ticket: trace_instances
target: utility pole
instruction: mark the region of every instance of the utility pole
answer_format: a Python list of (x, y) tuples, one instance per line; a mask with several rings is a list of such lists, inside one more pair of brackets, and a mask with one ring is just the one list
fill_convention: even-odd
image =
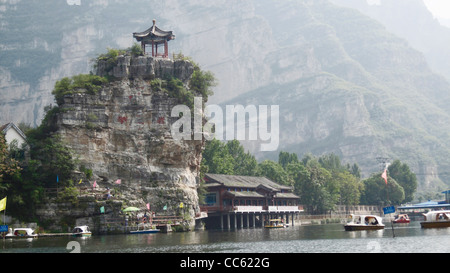
[(376, 159), (378, 163), (379, 165), (380, 163), (380, 170), (383, 171), (384, 171), (385, 168), (390, 165), (389, 160), (389, 158), (385, 157), (377, 157)]

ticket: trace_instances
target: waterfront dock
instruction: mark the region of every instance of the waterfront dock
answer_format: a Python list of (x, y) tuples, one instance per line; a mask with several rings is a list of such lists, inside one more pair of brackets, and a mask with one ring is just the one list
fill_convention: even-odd
[(72, 233), (41, 233), (43, 234), (38, 234), (37, 238), (44, 237), (59, 237), (70, 236), (74, 236), (74, 234)]

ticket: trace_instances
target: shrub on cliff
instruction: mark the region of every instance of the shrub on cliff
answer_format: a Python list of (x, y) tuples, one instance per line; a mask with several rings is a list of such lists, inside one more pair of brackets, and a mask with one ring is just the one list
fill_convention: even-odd
[(70, 94), (80, 92), (85, 92), (89, 94), (96, 94), (101, 88), (103, 84), (107, 83), (107, 79), (105, 78), (90, 74), (81, 74), (70, 78), (66, 77), (56, 82), (54, 89), (52, 92), (58, 105), (63, 104), (63, 100), (64, 96)]
[(104, 53), (97, 56), (97, 58), (93, 59), (94, 65), (93, 64), (94, 70), (98, 68), (100, 62), (106, 63), (105, 64), (105, 71), (107, 72), (112, 71), (114, 67), (117, 63), (117, 59), (119, 56), (127, 54), (126, 50), (108, 48), (108, 49), (107, 53)]
[(213, 94), (212, 88), (217, 84), (216, 80), (213, 73), (209, 71), (202, 71), (198, 65), (194, 63), (194, 71), (191, 77), (187, 86), (180, 79), (173, 77), (167, 77), (163, 80), (157, 78), (151, 81), (151, 86), (153, 90), (158, 91), (163, 91), (167, 93), (170, 97), (177, 98), (179, 102), (186, 105), (192, 109), (194, 105), (194, 98), (200, 96), (203, 98), (203, 102), (207, 102), (209, 96)]
[(202, 71), (198, 66), (194, 66), (194, 72), (187, 87), (180, 79), (173, 77), (167, 77), (163, 80), (156, 78), (150, 82), (151, 86), (154, 91), (161, 91), (166, 92), (169, 96), (173, 98), (177, 98), (179, 103), (183, 103), (192, 109), (194, 105), (194, 98), (198, 96), (202, 97), (204, 102), (208, 101), (208, 96), (213, 94), (212, 87), (216, 85), (216, 80), (214, 76), (211, 72), (207, 71)]
[[(144, 52), (140, 44), (134, 43), (130, 48), (124, 49), (120, 49), (108, 48), (107, 52), (99, 55), (95, 58), (91, 60), (93, 63), (93, 67), (96, 71), (97, 70), (100, 62), (104, 63), (105, 67), (104, 68), (105, 72), (109, 72), (113, 70), (114, 66), (118, 65), (117, 64), (117, 60), (119, 56), (131, 56), (135, 57), (144, 55)], [(113, 77), (110, 77), (109, 80), (113, 80)]]
[(189, 82), (189, 90), (196, 96), (202, 96), (204, 99), (204, 101), (207, 101), (209, 96), (213, 94), (212, 88), (218, 85), (217, 80), (212, 72), (208, 71), (203, 71), (197, 63), (192, 60), (192, 58), (185, 56), (181, 52), (178, 54), (173, 54), (174, 60), (186, 60), (192, 63), (194, 67), (194, 71)]
[(217, 85), (217, 81), (213, 73), (209, 71), (202, 71), (198, 65), (194, 63), (194, 71), (190, 80), (189, 85), (190, 90), (192, 91), (197, 95), (201, 95), (204, 99), (206, 102), (208, 97), (209, 96), (213, 94), (212, 88)]
[(134, 43), (132, 47), (126, 50), (130, 52), (132, 56), (136, 57), (137, 56), (143, 56), (144, 54), (144, 52), (142, 48), (139, 44), (135, 43)]

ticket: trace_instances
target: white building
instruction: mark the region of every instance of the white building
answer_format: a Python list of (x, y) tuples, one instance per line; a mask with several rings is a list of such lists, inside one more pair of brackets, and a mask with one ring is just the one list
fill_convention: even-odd
[(14, 140), (17, 140), (17, 148), (21, 148), (23, 143), (26, 143), (26, 137), (25, 135), (14, 123), (10, 122), (0, 127), (0, 131), (5, 135), (6, 142), (9, 146)]

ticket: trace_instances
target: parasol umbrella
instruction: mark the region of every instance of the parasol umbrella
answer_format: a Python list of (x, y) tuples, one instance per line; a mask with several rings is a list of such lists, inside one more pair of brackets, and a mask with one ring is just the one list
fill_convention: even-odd
[(128, 207), (124, 209), (123, 212), (126, 212), (139, 211), (140, 209), (136, 207)]

